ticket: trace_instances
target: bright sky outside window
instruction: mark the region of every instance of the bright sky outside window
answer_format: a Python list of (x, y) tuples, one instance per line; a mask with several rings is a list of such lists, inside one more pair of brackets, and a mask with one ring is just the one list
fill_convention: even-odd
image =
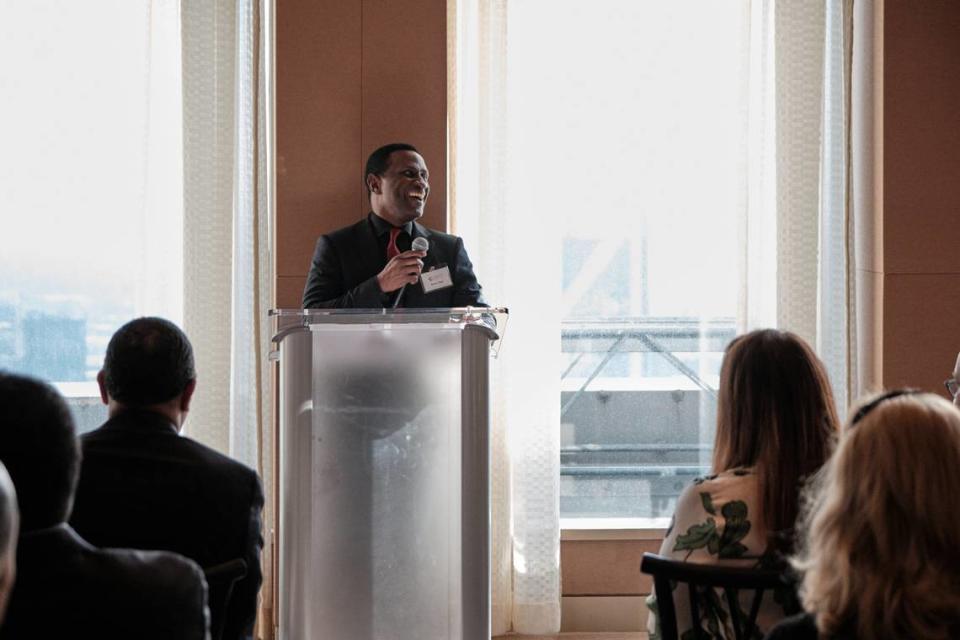
[(615, 1), (592, 3), (563, 0), (549, 3), (522, 1), (510, 4), (508, 61), (511, 132), (542, 159), (529, 186), (536, 190), (538, 202), (562, 228), (563, 344), (561, 454), (561, 515), (565, 517), (669, 517), (678, 491), (708, 466), (713, 433), (716, 388), (723, 345), (734, 335), (740, 286), (738, 223), (745, 202), (748, 3)]
[(45, 0), (8, 0), (0, 4), (0, 116), (0, 202), (6, 231), (0, 238), (0, 367), (34, 375), (56, 383), (67, 395), (96, 396), (93, 380), (102, 362), (107, 340), (119, 325), (138, 315), (158, 314), (180, 322), (182, 301), (182, 185), (179, 26), (178, 1), (96, 0), (80, 3)]

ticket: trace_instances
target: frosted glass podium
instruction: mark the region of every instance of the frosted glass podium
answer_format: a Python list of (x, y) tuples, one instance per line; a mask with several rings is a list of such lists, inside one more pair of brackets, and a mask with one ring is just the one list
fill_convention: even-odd
[(326, 640), (490, 640), (489, 560), (489, 365), (491, 348), (506, 320), (506, 309), (456, 309), (334, 310), (274, 310), (279, 371), (279, 630), (281, 639), (322, 638)]

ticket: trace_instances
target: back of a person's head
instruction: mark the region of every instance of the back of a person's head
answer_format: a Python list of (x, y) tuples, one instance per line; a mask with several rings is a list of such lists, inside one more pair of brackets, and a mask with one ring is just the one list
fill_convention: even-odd
[(804, 573), (802, 595), (805, 608), (814, 614), (821, 632), (827, 634), (852, 627), (858, 637), (882, 639), (905, 638), (955, 638), (960, 631), (960, 512), (954, 506), (960, 481), (960, 411), (944, 399), (931, 394), (908, 393), (878, 400), (853, 414), (857, 420), (847, 428), (834, 456), (812, 487), (802, 552), (794, 564)]
[(840, 426), (830, 385), (824, 366), (805, 342), (793, 333), (766, 328), (737, 337), (727, 348), (721, 368), (718, 402), (717, 429), (713, 461), (714, 471), (719, 472), (740, 467), (755, 467), (760, 483), (761, 513), (757, 515), (768, 533), (786, 535), (794, 527), (799, 507), (799, 494), (803, 480), (819, 470), (830, 455)]
[(13, 482), (19, 505), (21, 530), (28, 531), (47, 527), (66, 522), (76, 486), (80, 460), (80, 451), (73, 420), (65, 401), (53, 387), (36, 379), (0, 371), (0, 460), (6, 467)]
[(145, 407), (166, 402), (180, 395), (195, 376), (194, 360), (192, 347), (186, 335), (174, 324), (162, 318), (146, 317), (133, 320), (122, 326), (112, 337), (107, 348), (103, 369), (105, 386), (110, 398), (122, 404), (133, 407)]
[(16, 573), (16, 555), (17, 539), (19, 531), (19, 513), (16, 494), (12, 481), (4, 465), (0, 462), (0, 623), (3, 618)]

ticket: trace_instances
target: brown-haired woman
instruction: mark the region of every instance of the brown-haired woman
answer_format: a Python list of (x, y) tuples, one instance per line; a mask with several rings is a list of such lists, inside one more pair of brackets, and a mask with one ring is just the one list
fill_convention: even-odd
[(878, 397), (857, 411), (835, 454), (810, 490), (811, 499), (796, 567), (803, 572), (801, 595), (806, 615), (786, 621), (773, 630), (769, 637), (777, 640), (826, 638), (871, 640), (914, 639), (935, 640), (960, 637), (960, 513), (955, 506), (960, 479), (960, 410), (936, 395), (897, 391)]
[[(721, 368), (712, 474), (697, 480), (679, 496), (672, 524), (660, 550), (661, 555), (695, 563), (728, 563), (734, 566), (764, 566), (791, 550), (803, 481), (822, 467), (832, 451), (839, 428), (832, 392), (823, 364), (803, 340), (790, 332), (769, 329), (755, 331), (736, 338), (728, 345)], [(735, 637), (727, 625), (729, 613), (720, 609), (718, 597), (715, 605), (701, 608), (701, 624), (717, 637)], [(789, 613), (781, 604), (768, 597), (763, 604), (757, 623), (765, 631)], [(692, 627), (685, 599), (676, 600), (679, 635)], [(658, 636), (655, 598), (648, 599), (651, 610), (648, 626), (652, 639)]]

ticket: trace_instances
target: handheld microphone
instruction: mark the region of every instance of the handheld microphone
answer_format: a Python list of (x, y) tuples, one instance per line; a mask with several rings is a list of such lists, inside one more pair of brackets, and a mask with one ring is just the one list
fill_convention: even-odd
[[(411, 247), (411, 250), (416, 251), (428, 251), (429, 245), (428, 241), (422, 237), (418, 237), (413, 239)], [(396, 309), (400, 302), (404, 293), (407, 284), (406, 283), (400, 288), (391, 308)]]

